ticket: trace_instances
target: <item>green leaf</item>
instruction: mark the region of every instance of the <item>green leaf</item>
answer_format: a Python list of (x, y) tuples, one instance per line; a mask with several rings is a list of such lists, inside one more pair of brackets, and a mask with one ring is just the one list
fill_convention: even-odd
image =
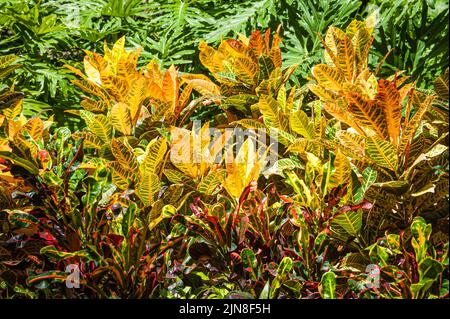
[(177, 209), (172, 205), (165, 205), (162, 210), (161, 216), (164, 218), (170, 218), (174, 216), (177, 212)]
[(167, 144), (165, 139), (156, 138), (149, 143), (146, 148), (145, 156), (140, 167), (141, 171), (147, 173), (153, 173), (158, 174), (157, 169), (162, 162), (166, 153), (167, 149)]
[(244, 249), (243, 249), (240, 255), (243, 265), (243, 267), (247, 269), (251, 269), (254, 274), (256, 275), (258, 264), (257, 259), (253, 251), (247, 248), (246, 248)]
[(1, 151), (0, 152), (0, 158), (6, 159), (9, 160), (16, 165), (17, 165), (23, 168), (29, 172), (34, 175), (38, 175), (39, 173), (39, 169), (36, 163), (32, 162), (34, 161), (27, 160), (18, 156), (15, 154), (9, 152)]
[(137, 186), (137, 190), (138, 194), (142, 201), (146, 206), (151, 206), (154, 200), (154, 196), (160, 189), (160, 181), (158, 175), (151, 172), (144, 172), (141, 177), (139, 182)]
[(279, 103), (272, 97), (267, 95), (261, 96), (258, 106), (262, 114), (264, 119), (264, 123), (270, 127), (276, 128), (282, 130), (287, 131), (287, 120), (280, 111)]
[(138, 164), (133, 149), (129, 143), (126, 139), (119, 138), (113, 138), (111, 142), (111, 151), (114, 156), (119, 163), (125, 167), (132, 170), (136, 170), (138, 168)]
[(336, 214), (331, 223), (331, 228), (333, 225), (337, 225), (343, 228), (349, 235), (353, 236), (357, 236), (361, 230), (362, 224), (362, 210), (360, 209), (357, 211), (350, 210), (346, 212)]
[(417, 197), (423, 195), (427, 193), (435, 193), (436, 185), (436, 184), (430, 182), (423, 187), (417, 191), (411, 194), (412, 197)]
[(333, 188), (346, 183), (350, 180), (351, 176), (351, 169), (350, 162), (346, 156), (339, 150), (337, 149), (335, 159), (333, 165), (335, 170), (331, 176), (329, 182), (329, 188)]
[(438, 277), (444, 270), (444, 268), (442, 264), (436, 260), (430, 257), (426, 257), (419, 265), (419, 276), (421, 281), (424, 280), (431, 280), (435, 281)]
[(208, 195), (212, 195), (216, 189), (221, 183), (223, 179), (220, 176), (218, 172), (210, 172), (209, 174), (202, 179), (198, 186), (198, 191), (201, 193)]
[(122, 223), (122, 234), (127, 238), (129, 237), (130, 233), (130, 229), (134, 222), (136, 214), (136, 204), (129, 205), (123, 216)]
[(264, 171), (264, 175), (267, 177), (274, 174), (279, 175), (283, 177), (285, 177), (284, 173), (282, 172), (285, 170), (292, 170), (296, 168), (298, 168), (305, 169), (304, 164), (294, 158), (282, 158), (274, 163), (270, 168)]
[(277, 277), (279, 278), (283, 278), (292, 270), (293, 266), (293, 262), (291, 258), (289, 257), (284, 257), (280, 263), (277, 269)]
[(434, 87), (435, 91), (441, 99), (446, 100), (448, 101), (449, 97), (449, 76), (448, 78), (449, 72), (449, 68), (447, 68), (443, 74), (437, 78), (434, 82)]
[(269, 298), (273, 298), (278, 290), (286, 279), (286, 275), (292, 270), (293, 266), (293, 262), (291, 258), (289, 257), (284, 257), (278, 266), (277, 270), (277, 274), (275, 278), (272, 283), (270, 290)]
[(375, 135), (367, 138), (366, 142), (365, 151), (366, 155), (376, 163), (381, 166), (389, 169), (395, 172), (398, 166), (398, 162), (396, 150), (394, 146), (390, 142), (383, 140)]
[(2, 79), (6, 77), (16, 69), (20, 67), (20, 65), (16, 64), (14, 65), (10, 65), (4, 68), (0, 68), (0, 79)]
[(150, 231), (154, 229), (160, 222), (164, 220), (165, 219), (161, 216), (160, 216), (155, 219), (151, 220), (148, 227)]
[(423, 240), (428, 240), (432, 230), (431, 225), (432, 224), (427, 224), (424, 218), (422, 217), (415, 217), (410, 227), (412, 233), (414, 237), (419, 238), (418, 239), (423, 237), (425, 239)]
[(233, 125), (239, 125), (247, 129), (259, 129), (263, 130), (267, 128), (265, 124), (253, 119), (240, 119), (242, 120), (235, 121), (230, 124)]
[[(52, 270), (54, 271), (50, 271), (36, 275), (28, 276), (28, 277), (26, 281), (28, 285), (30, 285), (38, 282), (44, 280), (51, 280), (51, 281), (60, 283), (65, 282), (66, 279), (69, 274), (61, 271)], [(80, 282), (81, 284), (81, 279)]]
[(175, 205), (182, 195), (184, 190), (184, 184), (172, 184), (164, 191), (163, 196), (163, 200), (165, 204), (171, 204)]
[(162, 209), (161, 215), (156, 218), (149, 220), (149, 230), (151, 230), (153, 229), (161, 222), (166, 218), (170, 218), (174, 216), (177, 212), (177, 210), (174, 206), (170, 205), (165, 205)]
[(289, 119), (290, 121), (291, 129), (305, 138), (309, 140), (313, 139), (314, 137), (314, 122), (310, 121), (306, 114), (301, 110), (298, 110), (291, 115)]
[(105, 143), (109, 143), (112, 137), (112, 126), (109, 120), (106, 116), (102, 114), (98, 114), (91, 117), (90, 117), (88, 122), (86, 123), (89, 130), (93, 133)]
[(428, 246), (428, 242), (430, 238), (432, 230), (431, 224), (427, 224), (422, 217), (416, 217), (411, 224), (410, 228), (413, 236), (411, 243), (415, 252), (417, 262), (420, 264), (426, 257)]
[(366, 192), (370, 187), (376, 180), (377, 176), (377, 171), (373, 170), (371, 167), (367, 167), (363, 172), (362, 174), (363, 178), (363, 181), (360, 188), (357, 191), (354, 198), (356, 203), (357, 203), (361, 202), (364, 198)]
[(114, 128), (114, 129), (118, 131), (124, 135), (131, 135), (132, 131), (132, 126), (130, 112), (128, 106), (124, 103), (116, 103), (111, 109), (111, 122)]
[(344, 76), (334, 67), (327, 65), (323, 64), (319, 64), (314, 66), (312, 70), (312, 74), (320, 85), (334, 91), (338, 91), (342, 90), (342, 85), (345, 81)]
[(22, 228), (28, 228), (32, 226), (36, 226), (40, 223), (38, 219), (32, 215), (28, 213), (18, 210), (14, 210), (10, 211), (8, 210), (6, 211), (10, 214), (8, 218), (10, 223), (17, 227)]
[(0, 68), (3, 68), (7, 66), (13, 62), (18, 58), (18, 56), (11, 54), (7, 55), (0, 56)]
[(135, 176), (135, 172), (132, 171), (126, 168), (116, 161), (112, 161), (107, 164), (107, 166), (112, 168), (112, 178), (113, 182), (118, 188), (123, 189), (127, 189), (132, 181), (134, 180)]
[(51, 245), (43, 247), (40, 251), (40, 254), (45, 255), (52, 258), (57, 260), (61, 260), (76, 257), (87, 258), (89, 257), (86, 251), (66, 252), (56, 249), (56, 247), (55, 247)]
[(407, 179), (412, 171), (414, 167), (416, 167), (420, 162), (424, 161), (428, 161), (435, 157), (440, 155), (449, 149), (446, 145), (436, 144), (431, 150), (424, 154), (421, 154), (413, 163), (407, 170), (404, 175), (405, 177), (403, 178)]
[(410, 182), (408, 181), (400, 180), (398, 181), (391, 181), (378, 183), (374, 183), (373, 186), (381, 188), (386, 191), (397, 195), (401, 195), (407, 192), (410, 186)]
[(336, 298), (335, 294), (336, 284), (336, 276), (332, 271), (328, 271), (322, 276), (320, 284), (321, 289), (320, 292), (323, 299), (334, 299)]
[(192, 180), (191, 178), (190, 178), (186, 175), (178, 170), (170, 169), (166, 169), (168, 168), (164, 169), (163, 173), (167, 178), (170, 182), (177, 184), (185, 184)]
[(377, 243), (373, 244), (365, 249), (369, 251), (369, 255), (371, 263), (377, 264), (381, 267), (386, 267), (388, 264), (389, 257), (392, 253), (388, 248), (381, 246)]

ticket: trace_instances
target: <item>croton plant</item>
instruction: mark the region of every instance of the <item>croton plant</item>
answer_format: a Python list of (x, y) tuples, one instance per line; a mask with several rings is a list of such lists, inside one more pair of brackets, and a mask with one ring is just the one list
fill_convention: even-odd
[[(126, 50), (126, 38), (120, 38), (111, 48), (105, 43), (103, 54), (86, 50), (82, 70), (67, 65), (77, 78), (72, 82), (85, 93), (79, 108), (65, 111), (83, 121), (84, 129), (73, 132), (39, 116), (27, 117), (22, 113), (23, 94), (10, 87), (0, 94), (0, 298), (20, 296), (30, 298), (379, 298), (448, 298), (448, 189), (448, 69), (431, 85), (434, 90), (419, 90), (401, 70), (384, 79), (378, 76), (379, 67), (369, 64), (374, 27), (368, 21), (353, 21), (344, 29), (330, 26), (323, 41), (323, 63), (313, 66), (308, 84), (299, 88), (290, 81), (297, 66), (282, 65), (280, 30), (255, 31), (249, 36), (223, 40), (217, 48), (200, 41), (199, 58), (204, 67), (205, 74), (180, 73), (174, 65), (163, 71), (155, 60), (138, 68), (140, 50)], [(0, 75), (2, 79), (19, 67), (13, 55), (0, 57)], [(215, 114), (201, 117), (204, 109), (215, 109)], [(272, 139), (261, 140), (264, 134)]]

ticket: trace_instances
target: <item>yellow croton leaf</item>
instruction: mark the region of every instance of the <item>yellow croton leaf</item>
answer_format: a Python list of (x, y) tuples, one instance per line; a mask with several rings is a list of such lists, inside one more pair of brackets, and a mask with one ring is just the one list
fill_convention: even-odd
[(170, 155), (172, 164), (185, 174), (194, 179), (202, 178), (213, 167), (216, 162), (216, 157), (224, 148), (226, 143), (231, 136), (231, 132), (227, 131), (223, 134), (213, 140), (209, 128), (209, 123), (205, 123), (198, 133), (193, 128), (192, 131), (175, 127), (171, 129), (172, 140), (171, 153)]
[(179, 90), (178, 73), (174, 65), (171, 65), (164, 75), (162, 83), (162, 90), (165, 101), (169, 103), (171, 111), (175, 113), (176, 107), (177, 109), (179, 94)]
[(87, 76), (87, 80), (88, 80), (98, 85), (100, 85), (102, 84), (101, 80), (100, 71), (95, 67), (91, 64), (89, 56), (86, 55), (84, 58), (84, 66), (85, 72)]
[(225, 160), (226, 162), (226, 174), (223, 181), (223, 184), (227, 192), (234, 198), (238, 200), (244, 189), (253, 181), (257, 181), (264, 167), (265, 152), (263, 155), (256, 148), (255, 142), (249, 138), (241, 146), (235, 158), (233, 157), (232, 148), (228, 148)]

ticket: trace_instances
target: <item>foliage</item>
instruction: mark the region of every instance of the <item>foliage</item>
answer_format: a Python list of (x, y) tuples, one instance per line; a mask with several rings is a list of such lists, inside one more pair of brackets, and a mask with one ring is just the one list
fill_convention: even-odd
[[(322, 1), (315, 7), (308, 1), (217, 2), (217, 8), (208, 9), (213, 1), (165, 1), (158, 13), (152, 13), (159, 1), (82, 1), (77, 14), (57, 7), (63, 2), (55, 0), (28, 6), (24, 1), (9, 1), (0, 7), (1, 14), (13, 17), (5, 25), (17, 35), (1, 42), (10, 45), (0, 59), (0, 297), (5, 298), (258, 298), (448, 298), (448, 69), (435, 77), (440, 67), (442, 30), (437, 27), (428, 63), (417, 62), (420, 51), (415, 50), (413, 80), (402, 70), (390, 72), (389, 58), (373, 59), (379, 53), (384, 57), (388, 48), (379, 49), (379, 37), (389, 38), (385, 21), (400, 9), (396, 1), (389, 13), (383, 2), (380, 26), (374, 11), (363, 21), (350, 19), (360, 8), (358, 1)], [(78, 54), (66, 59), (38, 58), (37, 50), (76, 46), (85, 49), (83, 60)], [(46, 116), (32, 106), (43, 94), (61, 98)], [(32, 71), (52, 68), (57, 80), (25, 72), (35, 61), (45, 61)], [(72, 35), (60, 23), (63, 18), (80, 20)], [(67, 286), (74, 265), (79, 271), (79, 289)], [(303, 52), (298, 65), (286, 51)], [(436, 7), (431, 18), (438, 22), (443, 16)], [(406, 5), (402, 17), (416, 12)], [(416, 27), (406, 24), (402, 37)], [(62, 108), (65, 120), (61, 121), (56, 105)], [(285, 9), (289, 14), (273, 25)], [(428, 25), (426, 9), (421, 24)], [(147, 29), (142, 27), (150, 18), (153, 23)], [(167, 28), (163, 36), (155, 30)], [(236, 139), (245, 128), (248, 134)], [(329, 26), (334, 16), (337, 25)], [(267, 133), (271, 139), (259, 139)]]
[[(433, 116), (427, 121), (424, 116), (432, 105), (433, 96), (428, 96), (415, 89), (412, 84), (404, 84), (406, 78), (397, 76), (389, 80), (381, 79), (377, 82), (375, 73), (371, 73), (367, 67), (367, 59), (371, 29), (365, 25), (355, 22), (348, 26), (345, 32), (336, 28), (330, 28), (325, 39), (326, 50), (325, 59), (329, 63), (316, 65), (312, 71), (317, 83), (309, 87), (324, 103), (324, 110), (347, 125), (350, 129), (337, 131), (336, 136), (339, 146), (346, 155), (353, 158), (357, 167), (361, 170), (369, 166), (378, 169), (378, 180), (368, 197), (368, 201), (375, 202), (374, 213), (391, 211), (396, 218), (409, 223), (418, 211), (436, 213), (436, 208), (447, 202), (448, 174), (445, 171), (448, 166), (447, 156), (439, 156), (449, 149), (443, 143), (446, 136), (445, 127), (431, 124)], [(428, 129), (434, 130), (435, 134), (428, 133)], [(395, 203), (390, 200), (396, 198)]]
[(379, 20), (377, 36), (374, 42), (374, 54), (381, 58), (387, 51), (392, 50), (386, 59), (381, 71), (381, 75), (391, 74), (396, 70), (405, 70), (416, 81), (419, 87), (424, 87), (442, 73), (449, 63), (446, 44), (448, 40), (448, 10), (444, 9), (448, 7), (447, 1), (406, 1), (400, 0), (390, 2), (376, 1), (372, 2), (379, 12)]
[[(238, 32), (249, 38), (254, 29), (264, 30), (281, 28), (280, 36), (285, 39), (281, 45), (284, 66), (298, 65), (294, 76), (289, 79), (297, 85), (306, 83), (310, 68), (321, 61), (320, 40), (317, 34), (323, 36), (330, 24), (340, 27), (348, 24), (353, 18), (375, 13), (377, 28), (372, 59), (376, 64), (389, 50), (393, 49), (380, 71), (382, 75), (391, 74), (396, 70), (407, 70), (421, 87), (430, 82), (443, 71), (448, 62), (446, 51), (448, 38), (446, 2), (440, 0), (411, 2), (403, 0), (383, 2), (373, 0), (364, 2), (349, 0), (294, 1), (288, 0), (232, 1), (210, 0), (193, 1), (183, 0), (159, 1), (85, 0), (81, 1), (53, 0), (7, 0), (0, 3), (0, 54), (14, 54), (20, 57), (21, 68), (8, 80), (9, 84), (15, 83), (26, 96), (24, 100), (24, 111), (27, 116), (38, 113), (47, 118), (54, 114), (57, 123), (73, 129), (81, 128), (83, 124), (78, 118), (64, 112), (68, 109), (78, 108), (83, 93), (70, 83), (73, 77), (63, 64), (78, 65), (83, 55), (82, 49), (101, 51), (103, 41), (114, 42), (123, 36), (128, 38), (132, 47), (142, 47), (141, 67), (155, 59), (164, 69), (175, 63), (182, 72), (202, 73), (204, 69), (198, 57), (198, 46), (203, 40), (211, 46), (218, 46), (225, 37), (235, 36)], [(212, 112), (199, 113), (208, 118)]]

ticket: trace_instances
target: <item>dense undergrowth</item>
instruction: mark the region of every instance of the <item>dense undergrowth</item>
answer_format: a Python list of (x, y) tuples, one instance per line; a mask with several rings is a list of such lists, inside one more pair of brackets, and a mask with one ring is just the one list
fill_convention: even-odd
[[(448, 38), (448, 26), (439, 22), (449, 14), (426, 1), (403, 7), (403, 15), (394, 15), (401, 6), (380, 4), (380, 11), (362, 20), (351, 19), (363, 6), (357, 1), (325, 1), (315, 7), (308, 1), (253, 2), (232, 8), (231, 3), (217, 1), (216, 13), (192, 18), (213, 2), (204, 0), (190, 6), (183, 2), (165, 4), (158, 15), (147, 14), (159, 2), (109, 0), (97, 17), (76, 16), (86, 21), (70, 35), (57, 24), (63, 12), (55, 7), (60, 1), (49, 1), (26, 11), (9, 3), (0, 7), (0, 13), (12, 15), (3, 25), (15, 36), (3, 39), (0, 52), (11, 53), (0, 58), (1, 95), (0, 102), (0, 298), (448, 298), (448, 67), (448, 49), (440, 40)], [(61, 57), (35, 55), (43, 40), (56, 50), (62, 42), (78, 49)], [(58, 81), (33, 76), (41, 68), (57, 68)], [(410, 11), (424, 10), (419, 23), (398, 20)], [(172, 16), (174, 8), (181, 9), (171, 25), (163, 25), (164, 15)], [(249, 15), (227, 24), (234, 11)], [(150, 18), (156, 22), (144, 31), (141, 27)], [(163, 26), (171, 31), (160, 35), (153, 30)], [(79, 277), (79, 287), (72, 281), (74, 268)], [(211, 26), (206, 22), (215, 18), (222, 22)], [(425, 32), (421, 40), (409, 37)], [(113, 44), (97, 40), (116, 38)], [(392, 47), (403, 53), (387, 54)], [(135, 31), (131, 37), (120, 37), (131, 30)], [(55, 108), (42, 107), (38, 100)], [(312, 22), (323, 14), (321, 23)], [(308, 25), (306, 11), (312, 15)]]

